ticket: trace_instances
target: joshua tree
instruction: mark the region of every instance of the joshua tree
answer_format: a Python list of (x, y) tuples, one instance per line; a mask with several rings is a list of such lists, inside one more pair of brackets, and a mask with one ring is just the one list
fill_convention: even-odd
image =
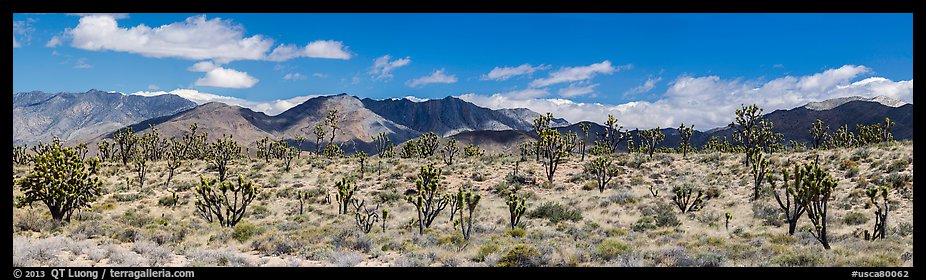
[(364, 178), (365, 162), (368, 156), (367, 155), (364, 151), (357, 151), (354, 156), (358, 159), (360, 166), (360, 178)]
[[(144, 151), (143, 153), (143, 148), (136, 147), (136, 152), (132, 154), (132, 161), (135, 167), (135, 169), (139, 183), (139, 188), (144, 188), (145, 177), (147, 169), (147, 165), (148, 157), (146, 157)], [(146, 146), (145, 144), (141, 146)]]
[(271, 151), (272, 147), (269, 137), (265, 137), (255, 142), (257, 157), (264, 159), (268, 163), (269, 163), (273, 155)]
[(377, 154), (378, 154), (380, 158), (389, 157), (393, 157), (393, 147), (388, 136), (387, 137), (386, 132), (383, 132), (373, 137), (373, 141), (377, 150)]
[(315, 150), (316, 155), (320, 154), (321, 150), (321, 143), (320, 141), (326, 136), (327, 132), (325, 129), (325, 124), (321, 122), (320, 122), (315, 125), (313, 132), (316, 137), (316, 152)]
[(418, 216), (419, 233), (423, 233), (425, 228), (429, 228), (431, 224), (440, 212), (448, 205), (449, 201), (448, 197), (442, 195), (442, 187), (440, 176), (442, 170), (431, 165), (421, 167), (416, 183), (416, 194), (405, 198), (416, 207)]
[(99, 157), (101, 161), (108, 161), (112, 160), (113, 154), (113, 150), (114, 145), (110, 142), (106, 140), (104, 140), (97, 143)]
[(248, 206), (256, 196), (258, 190), (250, 180), (244, 180), (240, 174), (236, 185), (231, 182), (221, 181), (218, 182), (214, 179), (208, 179), (201, 177), (200, 185), (196, 190), (198, 198), (195, 204), (197, 208), (198, 214), (209, 222), (217, 221), (221, 225), (225, 227), (234, 227), (243, 217)]
[(335, 144), (330, 144), (325, 148), (324, 153), (327, 158), (338, 158), (342, 156), (343, 156), (343, 151), (340, 146), (339, 146)]
[[(536, 134), (540, 137), (543, 131), (551, 129), (550, 123), (552, 122), (553, 116), (549, 111), (546, 115), (542, 115), (534, 119), (532, 126)], [(542, 147), (535, 145), (534, 148), (535, 148), (534, 153), (536, 156), (536, 161), (540, 161), (540, 157)]]
[[(28, 153), (26, 144), (21, 146), (13, 146), (13, 162), (14, 164), (23, 165), (27, 164), (31, 159), (31, 157)], [(102, 142), (99, 143), (108, 143), (104, 141)]]
[(77, 152), (81, 161), (85, 161), (88, 150), (87, 144), (85, 143), (79, 143), (75, 148), (75, 149)]
[(583, 133), (582, 147), (581, 150), (581, 161), (583, 161), (584, 162), (586, 150), (586, 143), (588, 140), (588, 133), (591, 126), (591, 124), (589, 123), (580, 123), (579, 125)]
[[(876, 206), (875, 217), (875, 224), (873, 230), (869, 237), (866, 230), (866, 240), (884, 239), (886, 236), (886, 227), (888, 215), (890, 208), (888, 197), (889, 191), (888, 187), (883, 186), (879, 187), (866, 189), (866, 193), (870, 200), (870, 202)], [(879, 203), (878, 198), (881, 198)]]
[(658, 144), (664, 140), (665, 136), (661, 131), (659, 127), (648, 130), (644, 130), (639, 133), (642, 142), (650, 158), (652, 158)]
[(541, 131), (540, 138), (537, 142), (541, 158), (541, 162), (544, 166), (548, 182), (553, 183), (553, 177), (559, 165), (565, 162), (569, 153), (576, 145), (574, 137), (568, 137), (559, 133), (557, 130), (548, 128)]
[(806, 209), (807, 216), (811, 221), (814, 226), (810, 233), (828, 250), (831, 249), (828, 239), (827, 232), (827, 221), (828, 203), (831, 199), (832, 192), (837, 187), (837, 181), (821, 169), (816, 162), (811, 165), (804, 165), (804, 178), (802, 186), (804, 190), (798, 200)]
[(299, 155), (300, 151), (298, 148), (286, 145), (285, 142), (281, 142), (285, 146), (281, 149), (282, 153), (281, 159), (283, 160), (284, 166), (284, 170), (288, 173), (291, 169), (292, 163), (295, 158)]
[(382, 212), (382, 232), (385, 233), (386, 231), (386, 225), (387, 227), (386, 221), (388, 220), (389, 216), (389, 212), (387, 209), (383, 209)]
[(420, 159), (421, 158), (427, 158), (433, 155), (437, 149), (440, 143), (436, 134), (432, 132), (428, 132), (420, 136), (416, 142)]
[(378, 212), (379, 205), (378, 205), (372, 209), (367, 209), (365, 205), (364, 206), (365, 201), (361, 200), (358, 203), (358, 200), (353, 200), (352, 204), (355, 210), (355, 218), (356, 224), (361, 231), (365, 233), (371, 232), (373, 225), (377, 222), (378, 218)]
[(216, 140), (216, 142), (210, 144), (208, 150), (208, 161), (218, 171), (219, 181), (225, 181), (229, 165), (240, 156), (241, 151), (241, 147), (234, 141), (230, 135), (226, 135), (221, 139)]
[(310, 197), (309, 193), (305, 191), (295, 191), (295, 196), (299, 203), (299, 214), (302, 215), (304, 214), (304, 205), (305, 203)]
[(405, 142), (399, 155), (402, 158), (407, 158), (418, 157), (419, 155), (417, 141), (413, 139)]
[(325, 124), (330, 128), (330, 135), (329, 146), (333, 145), (334, 137), (335, 139), (337, 129), (339, 129), (339, 118), (337, 109), (329, 110), (325, 120)]
[(44, 203), (48, 208), (54, 222), (69, 221), (74, 211), (88, 207), (102, 192), (102, 182), (96, 177), (99, 163), (98, 158), (91, 158), (87, 161), (81, 161), (76, 151), (62, 145), (59, 139), (55, 138), (51, 144), (39, 144), (41, 153), (37, 153), (32, 160), (34, 164), (31, 172), (23, 178), (15, 181), (24, 194), (16, 197), (15, 207), (31, 206), (35, 202)]
[(595, 159), (591, 162), (587, 163), (584, 168), (586, 173), (591, 174), (596, 178), (596, 182), (600, 192), (603, 192), (605, 188), (612, 178), (618, 174), (619, 170), (617, 166), (613, 164), (612, 160), (609, 156), (605, 155)]
[(526, 198), (519, 196), (513, 192), (508, 194), (506, 201), (509, 210), (510, 218), (510, 225), (511, 229), (514, 229), (520, 225), (522, 215), (524, 214), (527, 208), (526, 203)]
[[(457, 193), (456, 198), (460, 203), (460, 218), (459, 222), (463, 236), (466, 241), (469, 241), (472, 233), (473, 217), (474, 211), (481, 198), (480, 194), (474, 194), (471, 190), (465, 191), (461, 190)], [(468, 217), (464, 214), (468, 213)], [(468, 210), (465, 212), (462, 210)]]
[(464, 147), (464, 156), (469, 157), (473, 157), (482, 156), (484, 152), (481, 148), (471, 143), (471, 144), (468, 145)]
[(754, 193), (753, 200), (759, 200), (761, 186), (763, 181), (766, 180), (766, 176), (769, 163), (768, 160), (763, 157), (762, 153), (757, 153), (753, 155), (752, 161), (754, 163), (752, 167), (751, 172), (753, 176), (754, 187), (753, 192)]
[(858, 142), (854, 133), (848, 130), (848, 125), (844, 125), (836, 130), (833, 135), (829, 139), (827, 146), (832, 148), (836, 148), (840, 147), (845, 148), (849, 148), (856, 147)]
[(199, 126), (195, 123), (190, 125), (190, 133), (183, 136), (184, 147), (183, 158), (188, 159), (202, 159), (208, 156), (206, 141), (208, 133), (204, 132), (199, 134), (195, 133)]
[(651, 183), (649, 186), (648, 184), (648, 189), (655, 199), (658, 195), (659, 191), (660, 190), (653, 185)]
[(132, 153), (135, 148), (136, 143), (138, 142), (138, 137), (134, 135), (134, 130), (130, 127), (126, 127), (117, 131), (113, 136), (114, 141), (118, 145), (121, 158), (123, 166), (127, 166), (129, 161), (131, 160)]
[[(685, 213), (693, 211), (697, 211), (703, 207), (703, 196), (702, 191), (694, 188), (693, 186), (685, 184), (681, 186), (677, 186), (673, 188), (674, 196), (673, 200), (682, 213)], [(695, 195), (694, 191), (697, 191), (697, 194)]]
[(455, 156), (459, 152), (459, 148), (456, 143), (455, 139), (451, 138), (445, 144), (441, 151), (442, 153), (442, 157), (444, 161), (448, 166), (453, 164), (453, 160)]
[(740, 142), (745, 152), (745, 161), (746, 167), (750, 165), (753, 155), (774, 142), (776, 134), (772, 133), (773, 123), (763, 118), (762, 113), (763, 110), (756, 105), (747, 107), (743, 105), (741, 109), (737, 109), (735, 123), (731, 123), (729, 126), (734, 129), (734, 140)]
[(335, 183), (336, 192), (337, 192), (336, 198), (338, 205), (339, 214), (348, 214), (348, 207), (354, 195), (358, 188), (350, 178), (344, 177), (339, 181)]
[(299, 153), (297, 153), (297, 157), (300, 154), (303, 149), (303, 144), (308, 140), (307, 137), (301, 135), (294, 137), (295, 143), (295, 147), (298, 149)]
[(817, 119), (816, 120), (810, 129), (810, 132), (813, 137), (812, 148), (817, 150), (828, 136), (827, 131), (829, 130), (829, 126), (824, 126), (823, 120)]
[(680, 147), (683, 153), (683, 158), (686, 158), (688, 149), (691, 147), (690, 143), (690, 139), (693, 132), (693, 125), (686, 127), (683, 122), (678, 129), (677, 129), (679, 133), (681, 142)]
[(730, 212), (726, 212), (725, 215), (725, 228), (728, 232), (729, 230), (730, 221), (732, 220), (733, 216)]
[(767, 174), (767, 179), (771, 187), (774, 191), (775, 198), (782, 211), (789, 226), (788, 235), (794, 235), (798, 221), (805, 211), (805, 205), (799, 202), (799, 199), (804, 196), (805, 189), (802, 186), (805, 175), (804, 170), (794, 164), (793, 173), (789, 173), (787, 168), (781, 168), (783, 182), (780, 187), (775, 185), (774, 180), (771, 174)]

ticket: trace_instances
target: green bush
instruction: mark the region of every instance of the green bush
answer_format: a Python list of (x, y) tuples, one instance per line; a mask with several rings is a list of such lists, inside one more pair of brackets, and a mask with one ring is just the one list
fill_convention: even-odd
[(495, 253), (499, 251), (499, 246), (496, 244), (492, 243), (489, 243), (482, 245), (477, 252), (476, 256), (472, 260), (479, 261), (485, 261), (485, 257), (491, 254)]
[(794, 254), (788, 253), (777, 256), (772, 259), (772, 262), (778, 264), (782, 266), (793, 267), (811, 267), (819, 265), (822, 261), (822, 256), (813, 253), (807, 252), (803, 252), (799, 253)]
[(239, 242), (243, 242), (247, 240), (251, 237), (263, 233), (264, 229), (255, 225), (245, 222), (236, 224), (234, 228), (232, 234), (232, 238), (239, 241)]
[(632, 230), (638, 232), (642, 232), (644, 231), (656, 229), (658, 227), (654, 218), (650, 216), (643, 216), (636, 222), (632, 225)]
[(866, 223), (869, 219), (868, 216), (864, 215), (863, 213), (855, 212), (850, 212), (846, 214), (846, 215), (843, 219), (844, 224), (849, 225), (858, 225)]
[(629, 253), (633, 251), (630, 245), (618, 240), (610, 239), (606, 239), (599, 244), (596, 249), (597, 256), (605, 260), (610, 260), (622, 255)]
[(553, 223), (557, 223), (561, 221), (572, 221), (576, 222), (582, 220), (582, 213), (578, 210), (570, 209), (557, 203), (548, 202), (537, 207), (527, 215), (531, 218), (543, 218), (548, 220)]
[(520, 227), (515, 227), (517, 228), (505, 230), (507, 231), (504, 233), (509, 236), (514, 237), (520, 238), (525, 236), (526, 235), (526, 231), (525, 229)]
[(502, 267), (532, 267), (539, 266), (540, 253), (533, 247), (525, 244), (519, 244), (514, 247), (507, 253), (502, 258), (498, 263), (497, 266)]
[(681, 223), (678, 218), (676, 212), (671, 205), (664, 203), (657, 203), (659, 204), (642, 207), (641, 211), (644, 216), (651, 216), (655, 220), (655, 224), (659, 227), (672, 227), (679, 226)]

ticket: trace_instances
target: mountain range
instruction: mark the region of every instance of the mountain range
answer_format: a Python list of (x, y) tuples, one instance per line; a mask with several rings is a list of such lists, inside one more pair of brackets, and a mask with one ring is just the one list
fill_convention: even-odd
[[(310, 139), (300, 147), (307, 150), (315, 150), (314, 126), (323, 121), (329, 110), (338, 110), (339, 128), (334, 140), (347, 151), (361, 150), (372, 152), (372, 137), (384, 131), (395, 145), (432, 131), (442, 137), (453, 137), (463, 145), (473, 143), (491, 151), (516, 152), (518, 144), (535, 139), (531, 121), (541, 114), (527, 109), (487, 109), (454, 97), (417, 101), (405, 99), (362, 99), (346, 94), (315, 97), (274, 116), (236, 106), (213, 102), (198, 105), (177, 95), (141, 96), (91, 90), (84, 93), (62, 93), (26, 92), (14, 94), (14, 144), (32, 144), (48, 141), (57, 136), (70, 143), (84, 142), (93, 143), (106, 138), (119, 128), (129, 126), (141, 134), (152, 127), (157, 128), (163, 137), (178, 136), (187, 132), (190, 124), (197, 123), (200, 131), (208, 132), (210, 141), (231, 133), (240, 144), (247, 146), (262, 138), (293, 140), (299, 135)], [(895, 139), (912, 139), (912, 105), (884, 97), (869, 98), (847, 97), (810, 103), (790, 110), (777, 110), (764, 116), (775, 124), (774, 131), (785, 135), (786, 140), (810, 141), (809, 127), (814, 120), (821, 119), (833, 130), (846, 124), (853, 131), (856, 123), (867, 124), (882, 122), (886, 116), (896, 123), (893, 131)], [(704, 131), (694, 131), (691, 141), (693, 146), (700, 147), (713, 136), (730, 138), (732, 131), (724, 126)], [(578, 123), (572, 124), (563, 119), (553, 119), (552, 126), (561, 131), (582, 133)], [(661, 146), (676, 147), (679, 143), (678, 132), (673, 128), (661, 129), (666, 136)], [(604, 133), (604, 126), (590, 122), (582, 122), (591, 124), (588, 141), (594, 141), (595, 135)], [(326, 135), (321, 145), (326, 144), (330, 135)], [(636, 131), (630, 131), (636, 140)]]

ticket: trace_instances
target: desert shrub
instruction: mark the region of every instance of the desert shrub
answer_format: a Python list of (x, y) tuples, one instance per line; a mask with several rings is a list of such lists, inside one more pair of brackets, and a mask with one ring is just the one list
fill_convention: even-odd
[(512, 237), (521, 238), (525, 236), (527, 231), (523, 228), (519, 227), (514, 227), (516, 228), (506, 230), (505, 235), (511, 236)]
[(240, 223), (234, 226), (232, 234), (232, 238), (239, 241), (239, 242), (243, 242), (247, 240), (253, 236), (263, 233), (265, 229), (250, 223), (244, 222), (245, 223)]
[(615, 203), (621, 205), (633, 204), (638, 202), (638, 198), (627, 192), (617, 192), (613, 194), (612, 194), (608, 197), (608, 201), (611, 203)]
[(382, 191), (378, 191), (374, 192), (374, 194), (378, 199), (379, 201), (383, 203), (387, 203), (401, 200), (405, 197), (402, 194), (393, 189), (394, 190)]
[(541, 260), (541, 254), (532, 246), (524, 244), (518, 244), (508, 251), (496, 265), (500, 267), (534, 267), (542, 265), (540, 262)]
[(561, 221), (572, 221), (576, 222), (582, 220), (582, 215), (579, 210), (571, 209), (557, 203), (547, 202), (537, 207), (533, 210), (529, 212), (528, 216), (531, 218), (540, 218), (547, 219), (553, 223), (557, 223)]
[(905, 222), (901, 222), (895, 227), (891, 228), (893, 233), (900, 236), (905, 237), (914, 235), (913, 234), (913, 227), (912, 223)]
[(869, 219), (870, 218), (866, 215), (862, 213), (858, 212), (848, 212), (843, 218), (843, 223), (847, 225), (858, 225), (866, 223)]
[(660, 202), (654, 205), (648, 205), (641, 207), (641, 213), (645, 216), (649, 216), (653, 218), (655, 222), (658, 227), (673, 227), (677, 226), (681, 224), (672, 206), (668, 204)]
[(850, 168), (846, 171), (845, 176), (846, 178), (850, 178), (854, 177), (858, 175), (860, 171), (859, 167), (855, 166)]
[(485, 260), (488, 255), (497, 253), (500, 249), (498, 245), (494, 243), (486, 243), (488, 244), (483, 244), (478, 250), (476, 256), (472, 260), (477, 261), (481, 262)]
[(140, 193), (134, 192), (136, 193), (116, 193), (111, 196), (115, 201), (120, 202), (130, 202), (135, 201), (141, 198), (142, 197)]
[(775, 256), (772, 260), (772, 262), (781, 266), (794, 267), (810, 267), (817, 266), (821, 264), (823, 260), (821, 255), (809, 252), (798, 252), (796, 253), (786, 253)]
[(252, 206), (252, 210), (250, 214), (252, 215), (256, 218), (264, 218), (272, 214), (269, 208), (263, 205), (257, 205), (253, 207)]
[(246, 255), (238, 253), (231, 249), (226, 248), (217, 250), (209, 249), (201, 249), (194, 251), (187, 256), (192, 266), (211, 266), (234, 267), (238, 267), (253, 266)]
[(658, 228), (658, 227), (655, 220), (652, 216), (643, 216), (635, 222), (632, 226), (632, 230), (637, 232), (641, 232)]
[(753, 213), (754, 218), (762, 221), (764, 225), (777, 227), (783, 225), (785, 221), (784, 215), (781, 211), (777, 206), (766, 203), (758, 202), (760, 203), (754, 203), (752, 207)]
[(266, 255), (273, 255), (277, 256), (294, 253), (300, 248), (304, 247), (306, 244), (299, 239), (291, 236), (286, 236), (276, 233), (266, 234), (252, 241), (251, 246), (252, 249)]
[(611, 260), (623, 255), (627, 254), (632, 252), (633, 250), (631, 246), (621, 241), (613, 239), (606, 239), (597, 246), (595, 251), (597, 256), (598, 257), (605, 260)]

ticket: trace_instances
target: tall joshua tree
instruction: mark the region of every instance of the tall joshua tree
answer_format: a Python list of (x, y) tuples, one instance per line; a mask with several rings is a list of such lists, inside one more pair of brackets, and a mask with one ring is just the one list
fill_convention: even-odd
[(683, 122), (678, 129), (677, 129), (679, 133), (681, 142), (680, 147), (683, 153), (683, 158), (687, 158), (687, 150), (691, 147), (690, 142), (691, 136), (693, 132), (693, 125), (686, 127)]
[(746, 108), (744, 104), (741, 109), (737, 109), (735, 122), (728, 125), (734, 129), (734, 140), (738, 141), (744, 149), (746, 157), (744, 161), (747, 167), (750, 165), (753, 155), (760, 152), (775, 140), (776, 136), (771, 130), (773, 127), (773, 123), (763, 118), (762, 111), (764, 111), (755, 104)]
[(586, 149), (586, 143), (588, 140), (588, 133), (591, 126), (591, 124), (587, 123), (580, 123), (579, 125), (583, 133), (583, 137), (581, 155), (581, 161), (584, 161), (585, 157)]
[(813, 149), (817, 149), (821, 147), (821, 145), (827, 136), (827, 131), (829, 130), (829, 126), (824, 126), (823, 120), (817, 119), (816, 120), (810, 129), (810, 132), (813, 138), (812, 147)]

